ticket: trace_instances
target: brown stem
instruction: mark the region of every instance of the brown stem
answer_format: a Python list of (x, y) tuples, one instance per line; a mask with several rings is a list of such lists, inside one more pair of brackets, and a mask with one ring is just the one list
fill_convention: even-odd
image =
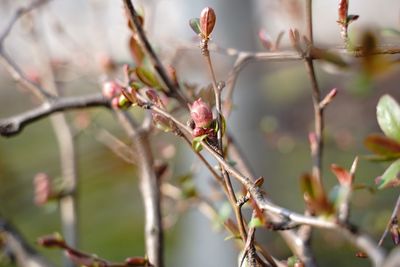
[(165, 89), (169, 91), (166, 92), (175, 97), (184, 105), (186, 105), (187, 101), (185, 97), (182, 93), (174, 84), (169, 77), (165, 68), (160, 60), (157, 56), (148, 40), (141, 23), (138, 15), (131, 1), (132, 0), (123, 0), (125, 8), (127, 11), (127, 15), (135, 32), (137, 33), (139, 43), (148, 57), (156, 72), (160, 79), (159, 79)]
[(390, 225), (391, 227), (392, 222), (396, 217), (400, 208), (400, 194), (399, 197), (398, 197), (394, 208), (386, 226), (385, 230), (380, 239), (378, 243), (378, 246), (381, 246), (383, 242), (384, 238), (385, 238), (389, 231)]
[[(214, 70), (207, 44), (208, 39), (204, 39), (202, 42), (202, 48), (203, 54), (206, 59), (207, 64), (209, 72), (211, 77), (215, 98), (215, 103), (217, 114), (217, 119), (218, 129), (217, 133), (218, 151), (222, 157), (224, 157), (222, 133), (223, 129), (223, 120), (221, 106), (221, 88), (218, 87)], [(247, 232), (245, 228), (244, 221), (240, 208), (237, 204), (237, 198), (229, 175), (221, 164), (219, 164), (221, 171), (228, 193), (228, 198), (232, 207), (234, 211), (240, 234), (243, 242), (246, 242), (247, 236)]]
[(145, 217), (145, 236), (146, 250), (150, 263), (155, 267), (164, 267), (164, 242), (161, 211), (161, 199), (160, 186), (155, 172), (153, 167), (154, 163), (153, 155), (151, 149), (148, 132), (141, 129), (129, 114), (125, 112), (117, 112), (117, 116), (121, 124), (127, 133), (131, 138), (134, 146), (137, 163), (139, 169), (140, 181), (140, 189), (144, 203)]

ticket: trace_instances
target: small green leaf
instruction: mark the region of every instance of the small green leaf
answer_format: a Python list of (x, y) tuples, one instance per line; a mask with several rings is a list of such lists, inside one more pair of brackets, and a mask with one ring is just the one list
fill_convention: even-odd
[(142, 67), (138, 67), (137, 69), (136, 67), (136, 74), (137, 76), (140, 80), (141, 81), (148, 86), (153, 88), (156, 89), (160, 89), (161, 87), (156, 77), (151, 71), (147, 69)]
[(381, 129), (385, 134), (387, 136), (397, 141), (400, 141), (400, 107), (396, 100), (389, 95), (385, 95), (380, 98), (377, 107), (377, 117), (378, 123)]
[(201, 151), (203, 147), (201, 143), (207, 136), (207, 134), (206, 134), (204, 135), (203, 135), (193, 138), (192, 142), (192, 146), (193, 148), (196, 152), (200, 152)]
[(378, 187), (378, 189), (383, 189), (393, 181), (400, 178), (400, 160), (397, 160), (390, 165), (383, 174), (381, 178), (381, 182)]
[[(226, 129), (226, 121), (223, 115), (221, 115), (221, 120), (222, 128), (221, 126), (222, 132), (221, 136), (224, 136)], [(220, 127), (219, 127), (217, 119), (215, 124), (214, 131), (217, 132), (218, 132)]]
[(264, 225), (261, 219), (257, 217), (253, 217), (248, 224), (248, 227), (251, 228), (263, 227)]
[(200, 34), (201, 32), (200, 23), (200, 19), (198, 18), (193, 18), (189, 20), (189, 24), (191, 28), (196, 34)]

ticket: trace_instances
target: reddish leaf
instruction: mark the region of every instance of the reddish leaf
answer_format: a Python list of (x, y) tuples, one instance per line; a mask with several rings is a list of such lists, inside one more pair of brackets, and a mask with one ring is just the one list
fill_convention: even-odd
[(331, 170), (335, 175), (342, 186), (351, 186), (353, 179), (352, 175), (346, 170), (339, 166), (334, 164), (331, 165)]
[(348, 5), (348, 0), (342, 0), (339, 2), (338, 13), (338, 23), (343, 24), (347, 24)]
[(396, 141), (395, 140), (382, 135), (375, 134), (371, 134), (365, 139), (364, 143), (367, 148), (372, 152), (376, 154), (390, 158), (396, 158), (400, 157), (400, 143)]
[(141, 47), (140, 46), (136, 39), (132, 36), (129, 41), (129, 46), (131, 54), (137, 66), (143, 65), (142, 64), (144, 58), (144, 54)]

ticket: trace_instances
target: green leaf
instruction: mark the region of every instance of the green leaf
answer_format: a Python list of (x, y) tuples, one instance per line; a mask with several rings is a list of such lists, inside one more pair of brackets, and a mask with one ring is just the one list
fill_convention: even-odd
[[(226, 121), (223, 115), (221, 115), (221, 120), (222, 128), (221, 126), (222, 132), (221, 136), (224, 136), (226, 129)], [(218, 120), (217, 119), (215, 125), (214, 129), (215, 133), (216, 131), (217, 133), (220, 128), (218, 124)]]
[(378, 185), (378, 189), (383, 189), (393, 181), (400, 178), (400, 160), (397, 160), (390, 165), (383, 174), (381, 178), (381, 182), (379, 186)]
[(248, 227), (251, 228), (263, 227), (264, 225), (261, 219), (257, 217), (253, 217), (248, 224)]
[(138, 67), (137, 69), (136, 67), (136, 74), (137, 76), (140, 80), (142, 82), (148, 86), (151, 87), (155, 89), (160, 89), (161, 87), (156, 77), (151, 71), (147, 69), (142, 67)]
[(200, 152), (202, 149), (203, 148), (201, 143), (207, 136), (207, 134), (206, 134), (204, 135), (203, 135), (193, 138), (192, 142), (192, 146), (193, 148), (196, 152)]
[(196, 34), (200, 34), (201, 32), (200, 23), (200, 19), (198, 18), (193, 18), (189, 20), (189, 24), (191, 28)]
[(396, 100), (389, 95), (385, 95), (380, 98), (377, 107), (377, 117), (378, 123), (381, 129), (385, 134), (387, 136), (397, 141), (400, 141), (400, 107)]
[(393, 159), (400, 158), (400, 143), (392, 139), (382, 135), (375, 134), (371, 134), (365, 139), (364, 143), (367, 148), (372, 152), (378, 155)]

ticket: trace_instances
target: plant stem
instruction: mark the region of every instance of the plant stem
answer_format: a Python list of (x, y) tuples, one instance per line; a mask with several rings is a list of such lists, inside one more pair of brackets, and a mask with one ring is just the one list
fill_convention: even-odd
[[(218, 151), (222, 158), (224, 158), (223, 145), (222, 132), (223, 124), (223, 120), (221, 106), (221, 91), (218, 87), (214, 70), (209, 51), (208, 52), (207, 41), (209, 40), (203, 40), (202, 44), (204, 49), (203, 50), (203, 54), (205, 58), (211, 78), (215, 97), (215, 103), (217, 114), (217, 119), (218, 129), (217, 133)], [(234, 211), (242, 241), (246, 243), (247, 237), (247, 232), (245, 228), (244, 221), (240, 208), (237, 204), (237, 198), (235, 194), (231, 180), (228, 173), (222, 164), (219, 164), (220, 169), (225, 182), (228, 193), (228, 198), (232, 207)]]

